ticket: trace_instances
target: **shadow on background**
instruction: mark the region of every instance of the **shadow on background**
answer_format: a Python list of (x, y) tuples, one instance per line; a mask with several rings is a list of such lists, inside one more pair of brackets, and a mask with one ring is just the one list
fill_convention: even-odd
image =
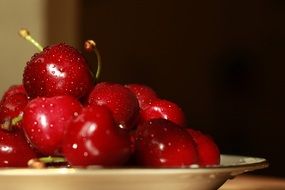
[[(284, 25), (285, 11), (285, 1), (277, 0), (228, 1), (224, 0), (214, 1), (153, 1), (127, 0), (123, 1), (107, 0), (86, 0), (78, 2), (80, 33), (81, 43), (90, 38), (95, 39), (101, 52), (104, 63), (102, 76), (102, 80), (123, 83), (144, 83), (151, 86), (162, 97), (173, 101), (181, 105), (189, 120), (189, 126), (203, 131), (212, 135), (220, 146), (223, 153), (258, 156), (267, 158), (271, 164), (270, 168), (259, 172), (263, 174), (279, 176), (285, 176), (282, 168), (285, 157), (282, 151), (285, 144), (285, 108), (285, 79), (284, 72), (285, 68), (284, 55), (285, 29)], [(49, 8), (56, 9), (56, 1), (51, 1)], [(95, 56), (87, 55), (90, 62), (95, 61)], [(50, 20), (50, 29), (54, 26)], [(53, 38), (52, 34), (49, 39)]]

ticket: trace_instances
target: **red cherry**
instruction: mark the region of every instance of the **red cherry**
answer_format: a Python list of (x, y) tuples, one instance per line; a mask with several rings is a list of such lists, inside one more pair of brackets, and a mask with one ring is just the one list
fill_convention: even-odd
[(14, 85), (10, 86), (4, 94), (2, 98), (1, 102), (5, 100), (7, 97), (17, 94), (26, 94), (26, 92), (24, 86), (21, 84), (17, 84), (19, 85)]
[(64, 155), (68, 161), (72, 166), (86, 166), (90, 165), (113, 166), (118, 166), (124, 164), (128, 159), (130, 155), (130, 139), (126, 133), (120, 129), (116, 127), (112, 114), (108, 108), (104, 106), (92, 105), (84, 108), (82, 112), (69, 126), (66, 133), (63, 148)]
[(30, 159), (38, 157), (37, 156), (37, 155), (28, 143), (24, 135), (21, 130), (16, 130), (12, 132), (8, 132), (3, 130), (0, 130), (0, 167), (27, 167), (27, 164)]
[(102, 82), (98, 84), (97, 84), (90, 94), (89, 96), (88, 103), (91, 105), (104, 105), (108, 107), (111, 111), (115, 120), (115, 121), (119, 126), (121, 128), (125, 129), (129, 129), (133, 128), (137, 120), (139, 113), (139, 104), (137, 99), (133, 93), (127, 88), (122, 85), (113, 83)]
[(44, 154), (51, 155), (60, 154), (64, 134), (67, 126), (80, 112), (82, 108), (81, 104), (74, 98), (70, 96), (54, 96), (56, 97), (44, 98), (42, 97), (36, 98), (29, 102), (24, 110), (23, 120), (22, 122), (24, 130), (27, 136), (30, 141), (38, 150)]
[(0, 124), (2, 129), (10, 130), (15, 126), (22, 126), (19, 124), (20, 122), (13, 123), (13, 119), (18, 118), (16, 117), (21, 117), (24, 108), (28, 102), (29, 101), (23, 85), (13, 85), (5, 92), (2, 99), (1, 98), (0, 107)]
[(141, 84), (127, 84), (129, 85), (124, 85), (128, 88), (134, 93), (138, 100), (140, 108), (143, 109), (144, 109), (148, 106), (153, 102), (158, 99), (157, 95), (156, 95), (155, 91), (148, 86)]
[(169, 120), (178, 125), (184, 127), (186, 126), (186, 118), (181, 108), (176, 104), (167, 100), (158, 100), (156, 101), (155, 101), (149, 106), (142, 110), (140, 114), (140, 119), (143, 121), (148, 121), (154, 119), (162, 118), (163, 119)]
[(156, 119), (147, 122), (139, 126), (137, 133), (136, 140), (136, 146), (135, 148), (137, 159), (140, 165), (148, 167), (182, 167), (198, 163), (198, 158), (197, 151), (193, 140), (191, 136), (187, 133), (186, 129), (182, 128), (178, 126), (172, 122), (164, 119)]
[(87, 65), (84, 57), (74, 48), (64, 43), (53, 45), (46, 48), (41, 52), (36, 54), (28, 61), (26, 66), (24, 70), (23, 79), (23, 83), (26, 90), (29, 96), (33, 98), (38, 97), (49, 97), (61, 95), (68, 95), (73, 96), (76, 98), (81, 98), (87, 96), (93, 86), (92, 77), (91, 73)]
[(199, 131), (194, 130), (189, 128), (187, 130), (194, 140), (195, 141), (198, 152), (199, 158), (199, 163), (201, 166), (218, 165), (220, 162), (220, 152), (218, 147), (214, 141), (210, 136), (204, 134)]

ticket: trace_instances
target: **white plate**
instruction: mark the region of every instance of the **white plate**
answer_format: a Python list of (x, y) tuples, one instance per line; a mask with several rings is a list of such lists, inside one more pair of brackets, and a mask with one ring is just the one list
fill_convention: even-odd
[(259, 169), (265, 168), (269, 165), (266, 160), (261, 158), (227, 155), (221, 155), (221, 165), (216, 167), (199, 168), (159, 169), (144, 169), (132, 168), (110, 169), (95, 168), (85, 169), (70, 169), (66, 168), (52, 169), (0, 169), (0, 187), (4, 190), (29, 190), (33, 189), (38, 190), (91, 190), (91, 189), (98, 190), (171, 190), (217, 190), (225, 181), (243, 173)]

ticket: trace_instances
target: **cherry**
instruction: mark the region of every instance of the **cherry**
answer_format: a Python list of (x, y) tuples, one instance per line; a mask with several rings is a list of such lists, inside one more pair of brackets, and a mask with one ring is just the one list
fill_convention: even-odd
[(130, 155), (130, 140), (127, 134), (116, 126), (111, 112), (106, 106), (93, 105), (85, 107), (79, 116), (74, 120), (70, 124), (67, 130), (63, 146), (63, 151), (64, 155), (69, 163), (73, 166), (87, 166), (91, 165), (110, 166), (118, 166), (126, 163)]
[(16, 94), (25, 94), (26, 96), (26, 92), (23, 85), (22, 84), (18, 84), (16, 85), (12, 85), (7, 89), (2, 98), (1, 102), (3, 101), (10, 96), (12, 96)]
[(195, 141), (198, 152), (199, 158), (199, 165), (203, 166), (218, 165), (220, 162), (220, 152), (218, 147), (212, 138), (208, 135), (202, 133), (202, 132), (189, 128), (187, 130), (194, 140)]
[[(28, 94), (31, 98), (40, 97), (49, 97), (63, 95), (69, 95), (79, 99), (84, 97), (88, 95), (93, 86), (93, 82), (92, 75), (89, 69), (85, 59), (82, 54), (72, 47), (64, 43), (60, 43), (49, 46), (45, 48), (39, 53), (34, 54), (34, 56), (28, 61), (23, 74), (23, 83), (26, 90)], [(21, 30), (20, 34), (27, 39), (31, 38), (29, 34), (26, 30)], [(43, 48), (39, 47), (40, 51)]]
[(168, 120), (162, 119), (155, 119), (146, 122), (140, 125), (137, 130), (135, 152), (136, 150), (136, 156), (139, 164), (143, 166), (150, 167), (185, 167), (198, 162), (198, 156), (194, 141), (192, 137), (188, 134), (186, 129), (179, 126)]
[(1, 100), (0, 105), (0, 124), (2, 129), (11, 130), (16, 126), (18, 127), (21, 126), (18, 121), (21, 119), (23, 112), (24, 107), (25, 107), (29, 100), (23, 85), (13, 85), (8, 88), (8, 89), (4, 94)]
[(22, 131), (20, 130), (16, 130), (12, 132), (8, 132), (3, 130), (0, 130), (0, 167), (27, 167), (27, 164), (30, 159), (37, 157), (37, 154), (31, 147), (28, 143)]
[(30, 97), (48, 97), (62, 95), (70, 95), (79, 98), (85, 97), (89, 92), (93, 86), (92, 77), (84, 58), (77, 50), (70, 46), (61, 42), (60, 44), (53, 45), (46, 48), (41, 53), (35, 54), (27, 64), (24, 71), (23, 78), (23, 83), (27, 92)]
[(137, 99), (135, 95), (127, 88), (122, 85), (114, 83), (102, 82), (97, 84), (91, 92), (88, 99), (88, 103), (91, 105), (106, 105), (110, 109), (112, 113), (116, 123), (120, 128), (125, 129), (129, 129), (133, 128), (137, 120), (139, 113), (139, 104)]
[(39, 97), (32, 100), (28, 103), (24, 110), (23, 120), (22, 122), (24, 130), (28, 138), (33, 145), (42, 153), (48, 155), (59, 155), (61, 152), (61, 148), (64, 135), (67, 126), (80, 112), (82, 108), (81, 104), (73, 97), (69, 96), (56, 96), (48, 98)]
[(182, 110), (178, 105), (170, 101), (166, 100), (159, 99), (151, 103), (151, 105), (147, 107), (143, 110), (141, 111), (140, 116), (141, 122), (160, 118), (164, 119), (169, 120), (178, 125), (184, 127), (186, 126), (186, 118), (183, 111)]
[(128, 88), (135, 94), (138, 100), (140, 108), (143, 109), (144, 109), (148, 106), (154, 101), (158, 99), (156, 92), (148, 86), (141, 84), (127, 84), (129, 85), (124, 85)]

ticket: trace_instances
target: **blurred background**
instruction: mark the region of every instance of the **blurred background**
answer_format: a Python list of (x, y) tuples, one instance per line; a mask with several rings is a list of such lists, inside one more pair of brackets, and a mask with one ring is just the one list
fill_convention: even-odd
[(215, 139), (223, 154), (233, 154), (264, 157), (268, 159), (271, 165), (268, 169), (256, 172), (260, 174), (285, 177), (284, 169), (285, 123), (285, 77), (283, 73), (285, 68), (285, 36), (285, 28), (284, 24), (285, 14), (285, 0), (265, 0), (235, 1), (219, 0), (215, 1), (133, 0), (63, 0), (59, 1), (51, 0), (30, 0), (26, 1), (8, 0), (0, 0), (0, 23), (1, 27), (0, 44), (0, 90), (1, 94), (12, 84), (21, 83), (22, 73), (25, 64), (37, 50), (18, 36), (17, 31), (22, 27), (28, 28), (36, 39), (44, 45), (60, 42), (67, 42), (82, 51), (87, 57), (90, 64), (97, 62), (95, 55), (84, 53), (82, 45), (87, 38), (95, 39), (102, 56), (104, 64), (101, 79), (105, 81), (110, 81), (122, 83), (144, 83), (156, 90), (160, 97), (171, 100), (180, 105), (187, 115), (189, 126), (209, 134)]

